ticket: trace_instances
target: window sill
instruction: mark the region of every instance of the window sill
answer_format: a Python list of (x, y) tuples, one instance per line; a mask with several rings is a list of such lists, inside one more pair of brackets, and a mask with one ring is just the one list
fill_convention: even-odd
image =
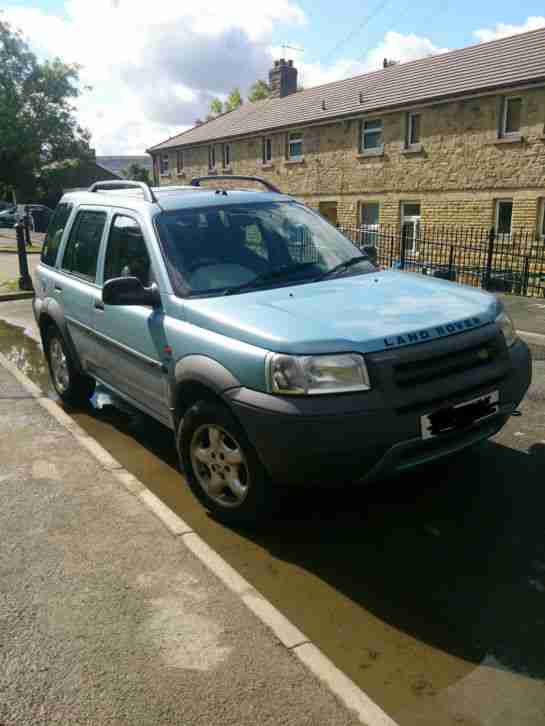
[(305, 162), (304, 158), (300, 158), (298, 159), (289, 159), (285, 160), (284, 164), (287, 165), (301, 165), (305, 163)]
[(177, 178), (186, 178), (187, 175), (186, 174), (184, 171), (180, 171), (176, 173)]
[(261, 169), (267, 170), (268, 169), (272, 169), (274, 168), (274, 164), (271, 162), (262, 162), (261, 167)]
[(357, 158), (365, 158), (380, 157), (384, 156), (384, 146), (371, 149), (365, 149), (361, 151), (357, 154)]
[(496, 138), (493, 142), (494, 145), (513, 144), (521, 143), (523, 140), (522, 134), (511, 134), (509, 135)]
[(209, 168), (207, 173), (208, 173), (209, 176), (213, 176), (218, 174), (218, 172), (217, 168)]
[(414, 154), (418, 154), (423, 152), (423, 146), (420, 142), (419, 144), (413, 144), (402, 149), (402, 154), (409, 155)]
[(171, 174), (169, 173), (161, 173), (160, 176), (161, 179), (166, 179), (171, 177)]
[(221, 172), (223, 174), (232, 174), (233, 172), (233, 170), (231, 166), (227, 167), (222, 167)]

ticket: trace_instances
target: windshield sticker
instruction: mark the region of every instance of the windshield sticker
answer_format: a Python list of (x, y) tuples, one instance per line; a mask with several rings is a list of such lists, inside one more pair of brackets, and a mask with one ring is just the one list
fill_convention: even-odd
[(458, 322), (451, 323), (422, 330), (402, 335), (388, 337), (384, 338), (384, 343), (388, 348), (399, 347), (415, 343), (422, 342), (436, 338), (447, 336), (457, 332), (460, 332), (480, 326), (483, 323), (479, 317), (474, 317)]

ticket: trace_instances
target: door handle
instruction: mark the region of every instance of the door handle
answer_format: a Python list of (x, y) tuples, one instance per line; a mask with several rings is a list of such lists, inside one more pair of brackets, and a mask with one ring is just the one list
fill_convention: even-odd
[(62, 293), (62, 287), (58, 286), (60, 285), (55, 284), (54, 286), (54, 290), (57, 292)]
[(104, 308), (104, 303), (101, 301), (97, 300), (94, 304), (95, 309), (104, 311), (105, 307)]

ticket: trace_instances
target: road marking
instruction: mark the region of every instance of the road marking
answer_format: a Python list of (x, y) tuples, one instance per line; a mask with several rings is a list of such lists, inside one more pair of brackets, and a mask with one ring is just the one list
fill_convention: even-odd
[(56, 421), (73, 435), (77, 442), (84, 446), (106, 470), (110, 472), (124, 487), (138, 498), (165, 526), (175, 536), (214, 574), (234, 593), (238, 596), (262, 623), (271, 630), (285, 647), (292, 653), (349, 709), (354, 711), (365, 726), (399, 726), (371, 698), (340, 670), (294, 625), (182, 520), (160, 500), (141, 482), (123, 467), (97, 442), (89, 436), (52, 400), (44, 397), (39, 388), (34, 384), (0, 353), (0, 364), (14, 376), (17, 380)]

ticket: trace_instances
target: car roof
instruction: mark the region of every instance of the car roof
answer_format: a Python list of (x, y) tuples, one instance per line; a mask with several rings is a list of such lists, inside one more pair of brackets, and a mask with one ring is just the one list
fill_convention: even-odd
[(120, 207), (140, 212), (145, 215), (150, 216), (158, 212), (209, 207), (222, 207), (234, 204), (265, 203), (294, 201), (289, 196), (273, 192), (266, 192), (255, 190), (220, 189), (187, 186), (189, 187), (152, 187), (157, 203), (146, 201), (140, 189), (104, 190), (93, 192), (87, 190), (68, 192), (64, 194), (61, 201), (65, 202), (69, 201), (79, 205), (114, 207)]

